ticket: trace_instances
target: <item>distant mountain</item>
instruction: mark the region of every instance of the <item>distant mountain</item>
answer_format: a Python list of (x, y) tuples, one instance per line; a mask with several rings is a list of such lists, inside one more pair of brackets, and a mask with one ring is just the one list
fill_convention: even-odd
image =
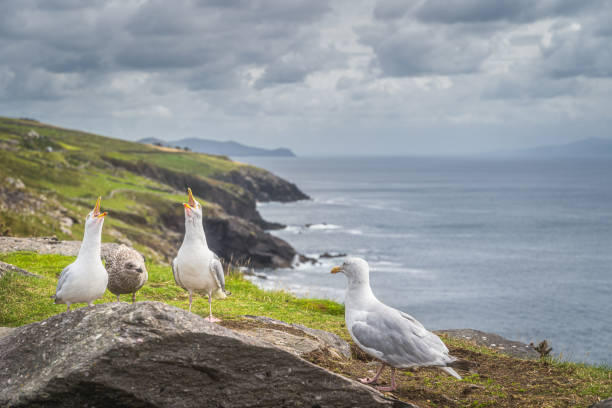
[(569, 158), (573, 157), (578, 158), (612, 158), (612, 139), (594, 138), (589, 138), (566, 144), (541, 146), (534, 148), (511, 151), (497, 152), (492, 154), (496, 156), (509, 156), (552, 158)]
[(234, 156), (265, 156), (288, 157), (295, 157), (295, 154), (289, 149), (284, 148), (268, 149), (253, 147), (245, 145), (232, 141), (218, 141), (196, 138), (187, 138), (170, 141), (166, 141), (156, 138), (144, 138), (138, 141), (141, 143), (156, 144), (168, 147), (173, 147), (188, 148), (193, 151), (203, 153), (219, 155)]

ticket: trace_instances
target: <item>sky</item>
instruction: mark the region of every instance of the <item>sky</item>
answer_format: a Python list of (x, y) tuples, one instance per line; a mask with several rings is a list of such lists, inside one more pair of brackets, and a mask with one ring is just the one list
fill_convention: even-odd
[(399, 154), (463, 154), (570, 142), (588, 137), (612, 138), (612, 0), (344, 0), (328, 1), (306, 0), (1, 0), (0, 5), (0, 116), (33, 118), (53, 124), (131, 140), (150, 137), (172, 140), (189, 137), (236, 141), (262, 147), (287, 147), (302, 155)]

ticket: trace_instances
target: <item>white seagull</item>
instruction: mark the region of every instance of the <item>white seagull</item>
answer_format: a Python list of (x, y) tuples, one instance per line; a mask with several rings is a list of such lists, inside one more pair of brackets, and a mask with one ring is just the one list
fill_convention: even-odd
[(172, 266), (174, 277), (177, 284), (189, 292), (189, 309), (191, 313), (193, 291), (205, 293), (208, 297), (209, 311), (208, 321), (217, 323), (221, 320), (212, 316), (212, 296), (223, 299), (228, 293), (225, 289), (225, 284), (223, 268), (218, 256), (208, 248), (203, 226), (202, 207), (194, 198), (191, 189), (188, 187), (188, 203), (184, 203), (185, 213), (185, 234), (183, 242), (176, 257), (173, 261)]
[(100, 204), (101, 198), (99, 197), (94, 208), (86, 217), (84, 231), (84, 236), (76, 260), (61, 272), (57, 286), (56, 293), (53, 297), (56, 304), (66, 304), (69, 312), (71, 304), (85, 302), (91, 307), (94, 300), (102, 297), (106, 289), (108, 281), (108, 275), (101, 259), (101, 236), (104, 219), (107, 213), (100, 213)]
[(418, 366), (431, 366), (440, 368), (457, 379), (462, 379), (454, 370), (447, 365), (457, 360), (449, 355), (449, 351), (439, 337), (424, 328), (422, 324), (408, 314), (388, 306), (379, 301), (374, 295), (369, 284), (369, 265), (365, 260), (358, 258), (349, 258), (340, 266), (332, 268), (331, 273), (344, 273), (348, 279), (348, 286), (345, 298), (345, 318), (346, 326), (352, 338), (361, 349), (372, 357), (381, 360), (382, 364), (376, 375), (372, 378), (364, 378), (359, 380), (365, 384), (376, 383), (386, 365), (391, 367), (392, 378), (390, 387), (377, 387), (382, 391), (394, 391), (397, 387), (395, 377), (395, 368), (406, 368)]

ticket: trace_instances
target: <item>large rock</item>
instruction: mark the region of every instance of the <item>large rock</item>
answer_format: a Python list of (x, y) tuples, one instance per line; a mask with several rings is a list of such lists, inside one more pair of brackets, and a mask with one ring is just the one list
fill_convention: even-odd
[[(54, 238), (45, 237), (39, 238), (2, 237), (0, 238), (0, 253), (6, 253), (20, 251), (27, 251), (36, 252), (42, 254), (56, 254), (70, 256), (76, 256), (78, 252), (82, 241), (61, 241)], [(101, 250), (101, 256), (104, 259), (119, 248), (121, 244), (111, 243), (102, 243)]]
[(607, 399), (600, 401), (591, 405), (589, 408), (612, 408), (612, 398), (607, 398)]
[(537, 359), (540, 357), (538, 352), (531, 346), (521, 342), (509, 340), (497, 334), (484, 332), (472, 329), (449, 329), (447, 330), (439, 330), (435, 332), (438, 334), (443, 334), (457, 339), (470, 340), (480, 345), (492, 348), (504, 354), (514, 357), (526, 359)]
[(252, 328), (238, 329), (238, 331), (250, 336), (259, 338), (300, 356), (315, 351), (322, 351), (330, 353), (334, 357), (345, 359), (351, 359), (351, 347), (347, 342), (335, 334), (322, 330), (310, 328), (300, 324), (291, 324), (278, 320), (263, 316), (259, 316), (245, 315), (244, 317), (250, 320), (256, 321), (261, 326)]
[(322, 353), (334, 359), (347, 360), (351, 358), (351, 348), (349, 344), (337, 335), (322, 330), (314, 329), (298, 324), (292, 324), (262, 316), (245, 315), (242, 319), (222, 321), (221, 325), (245, 335), (268, 343), (298, 356), (308, 359), (308, 355), (313, 352)]
[(63, 407), (89, 406), (138, 407), (354, 407), (412, 406), (401, 402), (386, 399), (371, 388), (322, 369), (292, 354), (207, 321), (196, 315), (158, 302), (141, 302), (136, 304), (112, 303), (82, 308), (16, 329), (0, 340), (0, 406), (22, 407), (26, 406)]
[(7, 263), (0, 261), (0, 278), (2, 278), (5, 274), (10, 272), (19, 274), (19, 275), (32, 277), (41, 278), (41, 276), (29, 272), (23, 269)]

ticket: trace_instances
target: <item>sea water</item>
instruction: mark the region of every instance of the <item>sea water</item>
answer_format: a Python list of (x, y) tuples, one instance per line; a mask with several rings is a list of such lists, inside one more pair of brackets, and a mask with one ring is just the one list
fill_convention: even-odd
[(286, 224), (286, 228), (272, 233), (292, 244), (301, 253), (318, 259), (316, 264), (301, 264), (291, 269), (257, 271), (263, 278), (254, 278), (261, 287), (288, 290), (300, 296), (321, 297), (342, 301), (346, 282), (345, 276), (329, 274), (331, 267), (342, 262), (343, 258), (319, 258), (322, 253), (345, 254), (362, 257), (370, 263), (372, 289), (380, 300), (414, 316), (430, 329), (470, 328), (497, 333), (508, 338), (528, 342), (546, 340), (554, 347), (553, 352), (569, 360), (612, 364), (612, 160), (563, 160), (396, 157), (321, 158), (255, 158), (241, 159), (269, 170), (297, 184), (312, 200), (286, 204), (274, 203), (259, 204), (259, 209), (265, 219)]

